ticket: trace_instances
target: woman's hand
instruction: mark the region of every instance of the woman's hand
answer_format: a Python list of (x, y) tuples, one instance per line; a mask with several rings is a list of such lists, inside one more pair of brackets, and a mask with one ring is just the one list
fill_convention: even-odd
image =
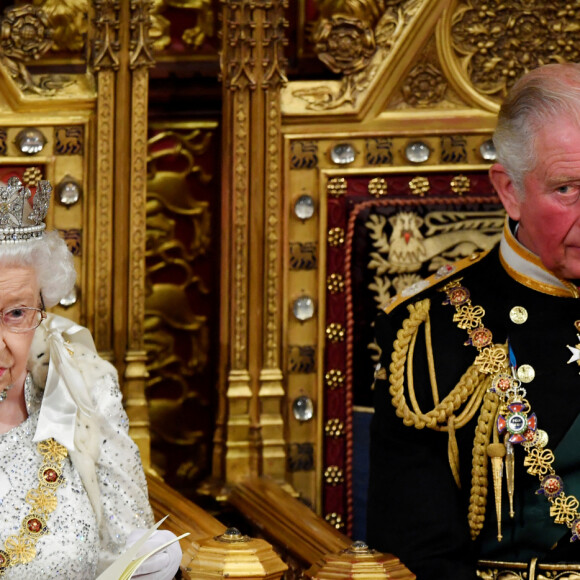
[[(169, 580), (173, 579), (179, 568), (182, 556), (182, 552), (179, 542), (175, 542), (145, 560), (137, 569), (132, 578), (142, 580)], [(160, 546), (170, 541), (176, 537), (173, 533), (167, 530), (156, 530), (140, 549), (136, 557), (143, 556)], [(126, 543), (127, 547), (133, 544), (147, 531), (145, 530), (137, 529), (130, 533)]]

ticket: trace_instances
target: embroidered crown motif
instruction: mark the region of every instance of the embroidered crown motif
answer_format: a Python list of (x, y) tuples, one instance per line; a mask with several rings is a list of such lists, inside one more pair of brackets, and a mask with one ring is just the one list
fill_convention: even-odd
[(13, 243), (18, 243), (41, 237), (46, 226), (43, 221), (47, 214), (52, 187), (48, 181), (39, 181), (32, 203), (29, 201), (32, 195), (30, 189), (23, 185), (17, 177), (10, 177), (6, 185), (0, 184), (0, 244)]

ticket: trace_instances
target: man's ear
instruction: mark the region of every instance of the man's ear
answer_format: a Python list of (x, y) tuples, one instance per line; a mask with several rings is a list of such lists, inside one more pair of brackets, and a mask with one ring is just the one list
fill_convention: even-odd
[(521, 200), (520, 195), (515, 187), (513, 182), (503, 165), (497, 163), (492, 165), (489, 171), (489, 177), (509, 217), (516, 221), (520, 219), (520, 213)]

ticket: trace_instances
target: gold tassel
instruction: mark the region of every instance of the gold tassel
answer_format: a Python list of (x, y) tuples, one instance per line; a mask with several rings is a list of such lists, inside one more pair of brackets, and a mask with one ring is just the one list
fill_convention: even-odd
[(506, 446), (500, 443), (493, 443), (487, 446), (487, 454), (491, 459), (494, 490), (496, 514), (497, 520), (497, 537), (498, 541), (502, 541), (501, 522), (502, 486), (503, 470), (503, 459), (506, 454)]
[(507, 440), (508, 434), (506, 434), (505, 444), (506, 458), (506, 481), (509, 504), (509, 512), (510, 518), (513, 518), (515, 514), (514, 509), (514, 494), (515, 484), (514, 479), (515, 461), (513, 444)]
[(459, 453), (455, 430), (455, 416), (451, 415), (448, 420), (448, 454), (449, 462), (454, 479), (459, 490), (461, 488), (459, 465)]

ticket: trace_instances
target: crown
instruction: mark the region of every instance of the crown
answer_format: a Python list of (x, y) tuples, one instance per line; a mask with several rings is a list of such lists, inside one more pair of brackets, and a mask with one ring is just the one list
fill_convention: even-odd
[(48, 212), (50, 196), (53, 188), (48, 181), (40, 181), (36, 187), (36, 191), (31, 205), (29, 200), (32, 196), (30, 189), (23, 185), (17, 177), (10, 177), (5, 185), (0, 183), (0, 244), (15, 243), (23, 242), (42, 237), (45, 226), (43, 221)]

